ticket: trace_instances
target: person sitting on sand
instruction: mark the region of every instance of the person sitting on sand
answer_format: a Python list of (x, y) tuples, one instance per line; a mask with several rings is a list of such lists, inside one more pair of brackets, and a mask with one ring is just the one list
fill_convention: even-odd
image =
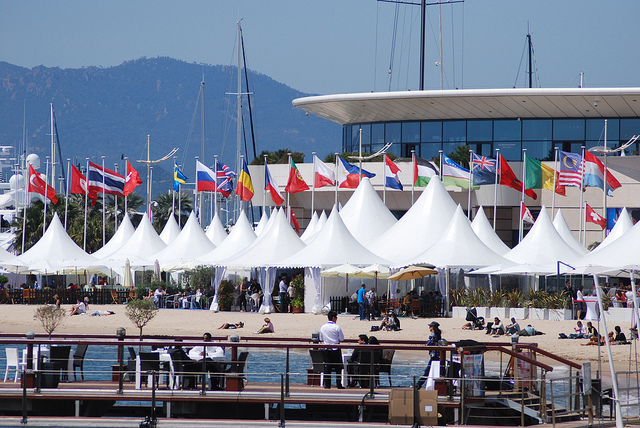
[(257, 331), (253, 333), (255, 334), (272, 333), (274, 332), (274, 327), (272, 323), (269, 318), (265, 318), (264, 320), (265, 324)]
[(591, 337), (595, 337), (599, 336), (597, 329), (593, 326), (592, 322), (588, 321), (587, 324), (587, 333), (586, 337), (590, 339)]
[(88, 309), (88, 301), (89, 301), (88, 297), (84, 297), (84, 301), (79, 297), (77, 298), (77, 302), (70, 310), (70, 316), (75, 315), (79, 315), (86, 314), (86, 313)]
[[(603, 336), (599, 335), (597, 336), (592, 336), (589, 338), (589, 342), (581, 344), (581, 346), (597, 346), (599, 341), (600, 346), (604, 346), (605, 345), (605, 341)], [(609, 332), (608, 336), (609, 338), (609, 343), (613, 342), (614, 336), (613, 337), (613, 332)]]
[(575, 333), (568, 336), (572, 339), (576, 339), (587, 338), (587, 330), (586, 326), (582, 324), (582, 322), (578, 320), (575, 327), (574, 328)]
[(614, 342), (621, 344), (629, 344), (629, 342), (627, 342), (625, 334), (621, 332), (621, 330), (620, 326), (615, 326), (615, 328), (614, 329), (616, 333), (614, 338)]
[(52, 297), (51, 301), (50, 306), (54, 306), (56, 309), (60, 309), (61, 307), (61, 302), (59, 297), (58, 294), (56, 294)]
[(225, 323), (221, 325), (218, 329), (238, 329), (243, 328), (244, 324), (242, 321), (239, 322), (235, 324), (233, 323)]
[(495, 316), (493, 325), (491, 327), (491, 333), (495, 336), (493, 337), (497, 337), (504, 334), (505, 332), (504, 327), (501, 321), (497, 316), (496, 318)]
[(505, 335), (512, 335), (517, 333), (520, 331), (520, 327), (518, 323), (516, 321), (512, 316), (511, 320), (511, 324), (507, 325)]

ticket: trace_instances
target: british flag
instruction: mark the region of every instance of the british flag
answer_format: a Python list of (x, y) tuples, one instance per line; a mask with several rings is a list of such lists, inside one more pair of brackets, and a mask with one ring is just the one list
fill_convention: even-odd
[(223, 194), (223, 196), (228, 197), (233, 190), (233, 184), (232, 179), (237, 176), (234, 171), (229, 167), (225, 164), (221, 164), (220, 162), (216, 160), (216, 183), (217, 189), (216, 191)]

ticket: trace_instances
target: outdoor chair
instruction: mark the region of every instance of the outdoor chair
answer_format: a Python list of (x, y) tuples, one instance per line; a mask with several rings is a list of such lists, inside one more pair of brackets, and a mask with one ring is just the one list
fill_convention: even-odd
[(69, 345), (60, 345), (56, 346), (52, 346), (50, 349), (50, 353), (49, 362), (53, 364), (53, 369), (56, 371), (62, 371), (61, 381), (68, 380), (68, 369), (71, 346)]
[(160, 365), (159, 354), (155, 352), (139, 352), (140, 360), (141, 384), (147, 382), (147, 372), (154, 371), (159, 374), (160, 370)]
[(196, 373), (200, 364), (190, 359), (185, 351), (180, 348), (169, 350), (174, 369), (174, 380), (173, 382), (174, 388), (183, 389), (190, 389), (195, 388), (197, 384), (196, 379)]
[(244, 388), (244, 384), (246, 380), (245, 373), (246, 362), (249, 356), (249, 352), (241, 352), (238, 357), (238, 361), (231, 361), (229, 368), (225, 370), (225, 374), (224, 378), (225, 384), (225, 389), (227, 386), (227, 379), (234, 378), (232, 379), (237, 379), (238, 385), (237, 390), (241, 390)]
[[(394, 349), (383, 349), (382, 359), (380, 361), (378, 368), (378, 374), (383, 373), (387, 373), (388, 375), (389, 386), (392, 387), (391, 372), (391, 368), (395, 351)], [(377, 380), (377, 384), (379, 384), (379, 377)]]
[(5, 348), (6, 356), (6, 369), (5, 371), (4, 382), (6, 382), (8, 378), (10, 369), (15, 370), (14, 383), (17, 382), (20, 372), (20, 367), (23, 364), (19, 362), (18, 355), (18, 348)]
[(320, 375), (319, 384), (321, 387), (324, 383), (324, 365), (325, 367), (324, 358), (324, 351), (319, 349), (310, 349), (309, 352), (312, 364), (312, 373), (315, 375)]
[(381, 355), (381, 350), (362, 350), (360, 354), (360, 360), (357, 369), (357, 376), (358, 382), (361, 388), (370, 388), (370, 382), (373, 381), (375, 386), (379, 371), (379, 366), (382, 354)]
[(115, 289), (111, 289), (110, 292), (110, 293), (112, 300), (111, 304), (120, 304), (121, 302), (119, 298)]
[(74, 380), (77, 380), (76, 373), (76, 368), (79, 368), (80, 370), (81, 379), (84, 381), (84, 375), (83, 368), (84, 360), (86, 352), (88, 345), (84, 344), (79, 344), (76, 348), (73, 358), (73, 364)]

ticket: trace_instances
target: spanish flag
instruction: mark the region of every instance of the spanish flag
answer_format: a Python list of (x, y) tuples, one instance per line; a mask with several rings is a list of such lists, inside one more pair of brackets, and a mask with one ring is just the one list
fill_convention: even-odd
[(246, 161), (247, 160), (243, 159), (242, 168), (240, 172), (236, 189), (236, 193), (242, 201), (250, 201), (254, 194), (254, 190)]

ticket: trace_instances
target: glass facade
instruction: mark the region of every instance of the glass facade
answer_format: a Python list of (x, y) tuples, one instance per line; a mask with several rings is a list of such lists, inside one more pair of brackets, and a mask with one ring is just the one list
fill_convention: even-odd
[[(393, 142), (390, 152), (404, 158), (409, 158), (413, 149), (417, 156), (427, 159), (437, 158), (441, 150), (446, 154), (453, 152), (457, 146), (468, 145), (478, 154), (495, 158), (497, 148), (507, 161), (522, 161), (522, 149), (527, 149), (527, 156), (542, 160), (552, 160), (555, 147), (568, 152), (580, 153), (582, 145), (588, 148), (604, 145), (604, 119), (566, 119), (522, 119), (419, 121), (353, 124), (343, 126), (343, 150), (349, 152), (357, 152), (359, 147), (360, 128), (362, 131), (362, 151), (374, 152), (382, 148), (385, 143)], [(640, 132), (640, 119), (636, 118), (607, 119), (607, 147), (613, 148), (625, 143), (631, 136)], [(626, 155), (639, 155), (639, 142), (626, 149)]]

